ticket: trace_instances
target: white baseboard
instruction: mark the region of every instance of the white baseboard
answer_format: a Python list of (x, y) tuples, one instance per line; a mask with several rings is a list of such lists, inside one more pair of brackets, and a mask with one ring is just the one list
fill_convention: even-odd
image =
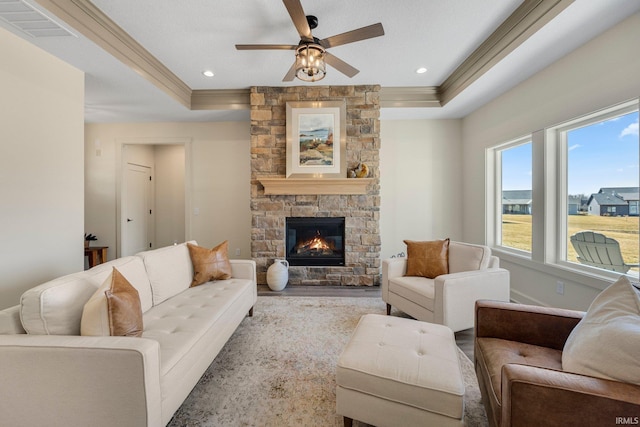
[(512, 289), (510, 297), (511, 301), (517, 303), (522, 304), (542, 306), (546, 307), (550, 307), (549, 305), (543, 302), (529, 296), (517, 290)]

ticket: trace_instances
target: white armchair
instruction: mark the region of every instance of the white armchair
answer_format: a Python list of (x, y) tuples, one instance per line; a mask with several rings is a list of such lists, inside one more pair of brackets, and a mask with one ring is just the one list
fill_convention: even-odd
[(509, 301), (510, 293), (510, 284), (509, 271), (499, 267), (499, 259), (491, 254), (490, 247), (451, 241), (449, 245), (448, 263), (449, 273), (438, 276), (434, 279), (415, 276), (405, 276), (407, 258), (394, 258), (383, 260), (382, 267), (382, 299), (387, 303), (387, 315), (393, 306), (418, 320), (445, 325), (455, 332), (474, 327), (475, 301), (481, 299), (486, 299), (502, 301)]

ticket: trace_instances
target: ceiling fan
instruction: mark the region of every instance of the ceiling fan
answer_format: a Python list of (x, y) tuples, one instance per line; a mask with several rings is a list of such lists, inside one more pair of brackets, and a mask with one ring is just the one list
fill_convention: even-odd
[(282, 0), (301, 38), (299, 45), (273, 44), (236, 44), (236, 49), (241, 50), (296, 50), (296, 60), (284, 77), (283, 81), (291, 81), (296, 77), (302, 80), (311, 82), (321, 80), (326, 74), (325, 62), (350, 78), (356, 75), (360, 71), (325, 50), (326, 49), (384, 35), (384, 30), (382, 24), (378, 23), (319, 40), (311, 34), (311, 30), (316, 28), (319, 20), (313, 15), (306, 16), (299, 0)]

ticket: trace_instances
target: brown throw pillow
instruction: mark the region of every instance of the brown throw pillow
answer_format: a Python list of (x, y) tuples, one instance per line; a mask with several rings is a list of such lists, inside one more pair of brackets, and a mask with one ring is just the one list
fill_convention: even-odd
[(432, 241), (417, 241), (403, 240), (407, 247), (407, 267), (406, 276), (420, 276), (432, 279), (443, 274), (448, 274), (448, 251), (450, 239)]
[(113, 268), (110, 288), (105, 291), (107, 301), (110, 335), (113, 336), (128, 336), (141, 337), (143, 330), (143, 321), (140, 298), (138, 292), (116, 268)]
[(189, 243), (187, 243), (194, 270), (194, 276), (190, 286), (192, 287), (214, 280), (222, 280), (231, 278), (231, 266), (228, 257), (228, 241), (224, 241), (216, 247), (209, 249)]

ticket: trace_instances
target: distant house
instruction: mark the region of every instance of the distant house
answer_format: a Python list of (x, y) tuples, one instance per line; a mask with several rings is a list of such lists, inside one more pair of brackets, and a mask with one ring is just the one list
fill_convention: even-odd
[(582, 202), (581, 197), (582, 196), (568, 196), (568, 205), (567, 203), (568, 210), (568, 214), (571, 215), (577, 215), (581, 209)]
[(589, 215), (610, 216), (638, 216), (640, 211), (640, 187), (609, 187), (607, 188), (601, 188), (598, 192), (591, 195), (587, 204), (587, 212)]
[(502, 208), (503, 214), (526, 214), (530, 215), (532, 212), (531, 208), (532, 206), (532, 190), (506, 190), (502, 192)]

